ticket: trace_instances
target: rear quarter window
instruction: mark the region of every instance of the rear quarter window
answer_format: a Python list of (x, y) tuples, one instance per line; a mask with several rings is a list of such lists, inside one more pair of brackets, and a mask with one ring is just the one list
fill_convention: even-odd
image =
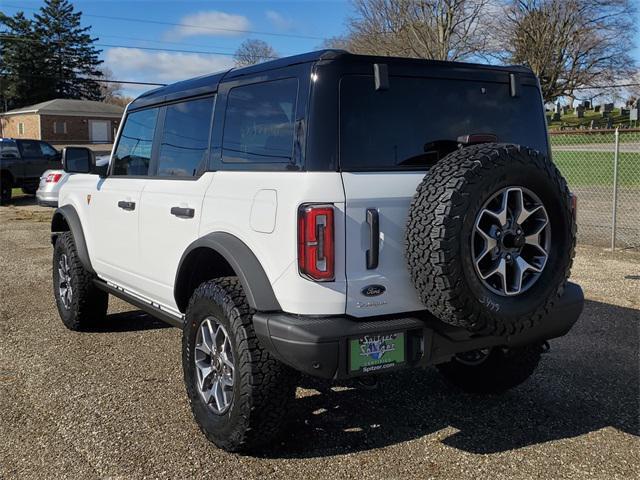
[(222, 159), (224, 164), (291, 163), (293, 155), (295, 117), (297, 102), (298, 80), (293, 78), (240, 86), (231, 89), (228, 94), (224, 125)]
[(536, 86), (523, 86), (520, 97), (510, 97), (508, 84), (487, 82), (413, 77), (390, 77), (389, 90), (375, 91), (373, 76), (347, 75), (340, 80), (340, 162), (342, 170), (372, 170), (425, 169), (457, 147), (457, 137), (474, 133), (494, 134), (499, 142), (515, 143), (533, 148), (543, 153), (547, 151), (546, 132), (540, 97)]

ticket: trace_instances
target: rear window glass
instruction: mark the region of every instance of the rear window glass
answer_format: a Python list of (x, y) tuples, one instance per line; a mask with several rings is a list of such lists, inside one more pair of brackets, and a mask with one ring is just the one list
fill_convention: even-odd
[(292, 157), (294, 133), (294, 126), (298, 81), (293, 78), (236, 87), (229, 92), (225, 117), (223, 143), (223, 163), (281, 163), (290, 162)]
[(166, 107), (164, 126), (161, 138), (158, 165), (158, 176), (178, 176), (183, 177), (196, 176), (200, 167), (205, 163), (208, 154), (209, 136), (214, 101), (213, 97), (171, 104)]
[(343, 76), (340, 85), (340, 163), (343, 170), (425, 169), (458, 147), (458, 137), (470, 134), (494, 134), (498, 141), (521, 144), (546, 153), (547, 147), (541, 101), (536, 87), (523, 86), (521, 96), (514, 98), (510, 97), (508, 84), (460, 80), (403, 77), (390, 77), (389, 90), (375, 91), (373, 76)]
[(18, 148), (16, 142), (11, 140), (0, 140), (0, 155), (4, 158), (19, 158)]

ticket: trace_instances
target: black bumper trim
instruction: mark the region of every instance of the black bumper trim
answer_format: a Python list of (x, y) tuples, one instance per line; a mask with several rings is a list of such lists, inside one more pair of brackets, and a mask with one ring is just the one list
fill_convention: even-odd
[(558, 300), (553, 311), (534, 327), (512, 336), (474, 336), (464, 329), (449, 326), (428, 315), (388, 317), (359, 319), (346, 316), (316, 317), (294, 315), (280, 312), (274, 313), (257, 312), (253, 318), (254, 327), (260, 343), (280, 361), (308, 374), (324, 378), (345, 378), (353, 375), (347, 370), (348, 354), (348, 339), (369, 334), (382, 334), (402, 331), (407, 332), (407, 366), (425, 366), (446, 362), (457, 353), (483, 348), (498, 346), (516, 347), (563, 336), (573, 327), (582, 311), (584, 300), (582, 289), (576, 284), (568, 283), (564, 293)]

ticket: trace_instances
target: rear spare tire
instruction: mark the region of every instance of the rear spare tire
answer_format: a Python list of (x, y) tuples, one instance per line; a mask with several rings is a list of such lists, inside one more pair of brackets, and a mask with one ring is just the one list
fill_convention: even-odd
[(575, 247), (575, 224), (567, 184), (553, 163), (545, 156), (531, 149), (509, 144), (481, 144), (457, 150), (433, 166), (418, 187), (409, 211), (406, 235), (406, 253), (410, 275), (420, 297), (429, 311), (444, 322), (485, 334), (507, 335), (514, 334), (534, 325), (549, 312), (557, 298), (562, 294), (569, 274)]

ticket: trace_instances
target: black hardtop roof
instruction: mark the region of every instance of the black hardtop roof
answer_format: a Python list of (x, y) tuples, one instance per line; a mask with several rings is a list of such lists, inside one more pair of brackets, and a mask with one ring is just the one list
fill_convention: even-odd
[(135, 109), (155, 104), (216, 92), (220, 83), (225, 80), (299, 64), (314, 62), (329, 62), (348, 65), (360, 65), (378, 63), (393, 65), (401, 65), (406, 69), (416, 68), (423, 71), (424, 67), (431, 67), (440, 70), (477, 70), (498, 73), (517, 73), (535, 78), (529, 68), (521, 66), (499, 66), (457, 62), (452, 62), (401, 57), (392, 57), (352, 54), (343, 50), (325, 49), (292, 56), (285, 57), (246, 67), (236, 68), (181, 81), (145, 92), (134, 100), (129, 106), (129, 110)]

